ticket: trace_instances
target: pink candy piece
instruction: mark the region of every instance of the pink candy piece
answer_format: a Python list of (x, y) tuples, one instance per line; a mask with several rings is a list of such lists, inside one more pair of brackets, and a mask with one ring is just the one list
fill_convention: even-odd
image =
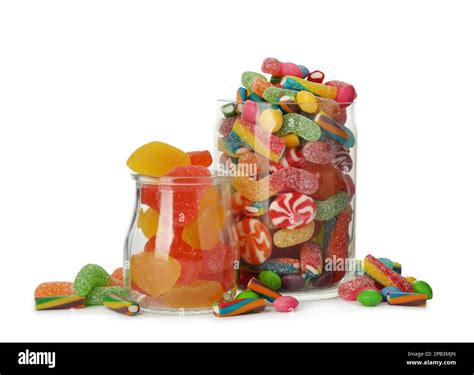
[(276, 311), (281, 312), (290, 312), (294, 311), (299, 304), (299, 301), (295, 298), (291, 296), (281, 296), (274, 300), (272, 304)]
[(318, 70), (316, 70), (308, 74), (307, 80), (312, 82), (321, 83), (323, 82), (325, 77), (324, 73)]
[(298, 168), (290, 167), (281, 169), (271, 175), (270, 176), (269, 184), (271, 189), (275, 191), (283, 191), (287, 189), (295, 190), (304, 194), (310, 195), (315, 193), (319, 186), (316, 176), (310, 172)]
[(246, 100), (243, 105), (242, 110), (242, 117), (246, 120), (254, 124), (256, 123), (258, 114), (258, 104), (255, 102), (251, 100)]
[(297, 229), (305, 226), (313, 220), (316, 213), (316, 204), (312, 198), (304, 194), (296, 192), (290, 192), (280, 195), (274, 199), (269, 208), (269, 216), (273, 225), (279, 228), (290, 229)]
[(322, 252), (320, 246), (313, 242), (308, 242), (303, 245), (300, 255), (301, 270), (310, 277), (317, 277), (322, 274), (323, 266)]
[(336, 101), (340, 103), (346, 103), (341, 105), (342, 108), (346, 107), (356, 99), (357, 95), (355, 88), (351, 85), (342, 81), (332, 80), (334, 81), (329, 81), (324, 84), (330, 86), (337, 87), (337, 92)]
[(219, 133), (225, 137), (227, 137), (230, 133), (232, 130), (234, 123), (237, 118), (237, 116), (232, 117), (226, 118), (225, 118), (221, 120), (219, 127)]
[(285, 153), (279, 162), (271, 162), (270, 169), (271, 172), (275, 172), (283, 168), (293, 167), (298, 168), (304, 164), (305, 160), (302, 153), (299, 148), (290, 148), (285, 151)]
[(275, 77), (282, 77), (287, 75), (299, 77), (304, 79), (303, 73), (300, 67), (293, 63), (287, 63), (281, 62), (275, 58), (266, 58), (263, 63), (261, 68), (262, 72), (269, 74)]
[(307, 142), (303, 148), (303, 155), (306, 160), (313, 163), (318, 164), (322, 164), (324, 165), (330, 163), (334, 158), (336, 154), (336, 148), (332, 144), (320, 141), (315, 141), (311, 142)]
[(350, 155), (349, 150), (341, 147), (335, 154), (334, 157), (331, 162), (334, 165), (342, 171), (346, 173), (350, 172), (353, 166), (353, 161)]
[(338, 293), (341, 298), (347, 301), (354, 301), (357, 299), (357, 295), (363, 290), (368, 289), (372, 289), (376, 290), (375, 282), (368, 276), (362, 275), (363, 276), (358, 276), (353, 279), (340, 284), (338, 288)]

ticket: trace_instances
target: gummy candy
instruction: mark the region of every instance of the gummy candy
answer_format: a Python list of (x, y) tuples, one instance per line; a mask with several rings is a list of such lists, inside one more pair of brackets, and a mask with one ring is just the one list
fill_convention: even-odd
[(324, 132), (339, 143), (343, 145), (349, 140), (349, 134), (343, 126), (338, 123), (324, 112), (319, 112), (316, 116), (314, 121), (318, 126), (324, 130)]
[(63, 296), (67, 296), (75, 294), (73, 288), (73, 282), (45, 282), (37, 286), (34, 293), (34, 298), (48, 297)]
[(226, 212), (224, 206), (219, 204), (200, 208), (199, 209), (198, 216), (195, 222), (184, 227), (182, 237), (185, 242), (194, 248), (209, 250), (215, 247), (221, 237), (221, 233), (226, 221)]
[(306, 163), (302, 168), (314, 174), (318, 181), (318, 188), (316, 192), (312, 195), (316, 200), (321, 201), (325, 200), (334, 195), (340, 191), (344, 191), (346, 186), (344, 178), (342, 172), (338, 168), (331, 164), (322, 165), (320, 164)]
[(210, 250), (205, 250), (201, 251), (202, 259), (202, 265), (201, 272), (209, 274), (210, 273), (218, 273), (233, 267), (233, 263), (235, 259), (233, 252), (229, 245), (222, 242), (219, 242), (215, 247)]
[(252, 201), (263, 201), (276, 194), (278, 192), (270, 187), (270, 175), (256, 181), (250, 177), (238, 176), (232, 178), (232, 183), (236, 190), (242, 194), (246, 198)]
[(290, 312), (294, 311), (299, 304), (298, 300), (295, 298), (291, 296), (282, 296), (278, 298), (272, 303), (272, 304), (276, 311), (281, 312)]
[(340, 212), (346, 208), (349, 202), (347, 192), (339, 192), (334, 195), (326, 200), (317, 202), (317, 211), (315, 216), (316, 220), (325, 221), (329, 220), (337, 216)]
[(324, 85), (335, 87), (337, 88), (337, 95), (335, 100), (341, 103), (341, 107), (346, 107), (357, 98), (357, 94), (353, 86), (349, 84), (342, 81), (332, 80), (334, 81), (327, 81)]
[(235, 104), (233, 103), (227, 103), (222, 106), (221, 109), (222, 114), (227, 118), (235, 116), (237, 113), (237, 108)]
[(190, 158), (192, 166), (193, 165), (206, 167), (210, 167), (212, 164), (213, 159), (209, 151), (207, 150), (203, 150), (205, 151), (197, 151), (187, 152), (187, 153)]
[(128, 292), (124, 288), (117, 286), (110, 286), (108, 287), (98, 287), (92, 290), (86, 297), (86, 306), (96, 306), (103, 305), (102, 299), (109, 294), (114, 294), (122, 298), (128, 298)]
[(318, 181), (314, 175), (306, 170), (292, 167), (288, 167), (279, 170), (271, 175), (269, 183), (271, 190), (276, 191), (281, 191), (287, 189), (292, 189), (304, 194), (314, 194), (318, 189)]
[(305, 90), (310, 92), (318, 96), (330, 99), (336, 99), (338, 90), (336, 87), (328, 86), (314, 82), (304, 80), (304, 79), (294, 76), (285, 76), (281, 82), (281, 86), (286, 89), (289, 89), (299, 91)]
[(416, 293), (398, 292), (394, 292), (387, 295), (387, 301), (390, 305), (409, 306), (420, 306), (425, 307), (427, 298), (426, 294)]
[(257, 202), (253, 202), (249, 201), (244, 207), (244, 212), (246, 216), (251, 217), (258, 217), (263, 215), (267, 212), (268, 208), (268, 204), (267, 201)]
[(111, 310), (124, 315), (133, 316), (137, 315), (140, 311), (140, 306), (137, 302), (126, 299), (113, 294), (109, 294), (102, 298), (102, 304)]
[(373, 280), (368, 276), (362, 275), (363, 276), (358, 276), (351, 280), (341, 283), (338, 287), (338, 295), (343, 299), (347, 301), (354, 301), (357, 299), (357, 295), (364, 289), (371, 288), (375, 289), (375, 284)]
[(247, 263), (255, 265), (261, 264), (267, 260), (271, 253), (272, 247), (272, 240), (271, 235), (267, 227), (259, 220), (252, 218), (247, 218), (238, 223), (237, 228), (239, 234), (240, 252), (241, 256)]
[(296, 134), (300, 137), (308, 141), (314, 141), (318, 140), (321, 136), (321, 129), (314, 121), (296, 113), (287, 113), (284, 117), (284, 121), (283, 125), (281, 129), (278, 133), (278, 135), (286, 135), (290, 133)]
[(286, 148), (294, 148), (300, 146), (300, 140), (298, 136), (298, 135), (290, 133), (281, 137), (284, 140)]
[(158, 186), (154, 185), (142, 185), (140, 199), (142, 204), (147, 205), (151, 208), (158, 211), (159, 207), (157, 196), (158, 188)]
[(264, 298), (270, 302), (272, 302), (279, 297), (281, 297), (281, 294), (274, 290), (270, 288), (255, 278), (252, 278), (249, 282), (247, 286), (248, 288), (249, 289), (257, 293)]
[(113, 282), (114, 285), (123, 287), (123, 268), (121, 267), (118, 268), (117, 267), (111, 275)]
[(347, 271), (344, 270), (338, 270), (337, 267), (339, 262), (344, 262), (348, 256), (348, 250), (350, 238), (349, 237), (349, 226), (352, 219), (352, 209), (349, 205), (344, 211), (340, 213), (336, 220), (329, 242), (326, 254), (325, 263), (331, 262), (334, 270), (332, 274), (332, 282), (336, 282), (342, 279)]
[(353, 165), (353, 161), (351, 157), (348, 149), (341, 147), (340, 149), (336, 151), (332, 160), (332, 164), (339, 168), (342, 172), (349, 173), (352, 169)]
[(295, 245), (304, 242), (308, 240), (312, 237), (314, 230), (315, 225), (313, 220), (311, 223), (305, 226), (298, 229), (289, 230), (287, 229), (282, 229), (273, 234), (273, 240), (276, 246), (281, 247), (286, 247)]
[(287, 274), (282, 277), (282, 280), (283, 290), (288, 291), (296, 291), (301, 289), (305, 287), (305, 282), (304, 278), (297, 274)]
[(232, 158), (236, 158), (245, 153), (249, 152), (251, 150), (244, 145), (243, 141), (235, 134), (231, 132), (228, 137), (222, 137), (218, 138), (218, 150), (224, 153), (228, 156)]
[(224, 291), (220, 283), (213, 281), (197, 280), (190, 285), (182, 286), (175, 286), (166, 292), (163, 296), (164, 304), (169, 307), (176, 308), (193, 308), (206, 307), (210, 306), (214, 303), (218, 302), (222, 299)]
[(164, 176), (167, 172), (180, 165), (189, 165), (191, 161), (189, 156), (182, 151), (174, 147), (164, 143), (153, 141), (140, 147), (132, 153), (127, 162), (128, 167), (137, 173), (144, 175), (157, 177)]
[(253, 176), (257, 173), (261, 173), (268, 172), (269, 168), (267, 159), (260, 155), (254, 152), (249, 152), (242, 154), (239, 158), (239, 166), (246, 165), (247, 170), (249, 176)]
[(311, 197), (297, 192), (291, 192), (289, 193), (281, 194), (274, 199), (269, 208), (269, 216), (273, 225), (279, 228), (294, 229), (300, 228), (308, 224), (313, 220), (316, 213), (316, 205)]
[(179, 278), (181, 273), (181, 266), (179, 262), (169, 255), (167, 258), (159, 253), (159, 256), (155, 256), (155, 253), (149, 252), (142, 252), (131, 256), (131, 280), (134, 283), (147, 294), (153, 297), (157, 297), (162, 295), (173, 287)]
[(83, 296), (87, 295), (94, 289), (98, 287), (103, 287), (111, 285), (112, 279), (110, 275), (100, 266), (95, 264), (88, 264), (81, 269), (76, 276), (73, 287), (76, 294)]
[(387, 267), (380, 261), (371, 255), (367, 255), (364, 259), (364, 271), (371, 277), (378, 282), (384, 286), (395, 286), (399, 288), (402, 292), (412, 292), (413, 288), (411, 284), (404, 278), (399, 274)]
[(335, 148), (329, 143), (318, 141), (313, 142), (307, 142), (303, 148), (303, 154), (305, 159), (310, 162), (317, 164), (327, 164), (331, 162), (334, 158), (336, 154)]
[(140, 209), (138, 216), (137, 227), (142, 230), (143, 233), (146, 238), (150, 238), (157, 233), (159, 220), (159, 212), (154, 209), (150, 207), (146, 210)]
[[(289, 104), (295, 103), (295, 99), (297, 94), (297, 91), (271, 86), (264, 91), (263, 98), (268, 102), (273, 103), (277, 103), (281, 104), (281, 99), (285, 97), (285, 100), (289, 100)], [(286, 110), (286, 108), (283, 109)]]
[(256, 123), (259, 109), (257, 103), (251, 100), (247, 100), (243, 103), (242, 110), (242, 118), (247, 121), (251, 123)]
[(267, 80), (265, 76), (259, 73), (255, 72), (245, 71), (247, 72), (242, 73), (241, 82), (246, 89), (259, 96), (262, 97), (265, 89), (271, 86)]
[(300, 256), (301, 268), (302, 272), (309, 278), (314, 278), (320, 276), (322, 272), (323, 266), (322, 252), (320, 247), (315, 243), (311, 242), (307, 242), (302, 247)]
[(241, 266), (242, 269), (247, 269), (253, 271), (263, 271), (267, 270), (275, 272), (281, 275), (291, 274), (299, 272), (301, 267), (300, 263), (298, 259), (288, 258), (272, 258), (263, 263), (259, 265), (251, 265), (246, 263), (242, 263)]
[(301, 65), (297, 65), (293, 63), (285, 62), (281, 62), (275, 58), (265, 58), (262, 64), (261, 68), (262, 72), (270, 74), (276, 77), (282, 77), (288, 75), (296, 76), (298, 77), (305, 78), (309, 74), (309, 70), (305, 67)]
[(220, 123), (218, 130), (219, 133), (225, 137), (227, 137), (230, 133), (232, 130), (234, 123), (237, 118), (237, 116), (229, 118), (227, 118), (222, 119), (222, 120)]

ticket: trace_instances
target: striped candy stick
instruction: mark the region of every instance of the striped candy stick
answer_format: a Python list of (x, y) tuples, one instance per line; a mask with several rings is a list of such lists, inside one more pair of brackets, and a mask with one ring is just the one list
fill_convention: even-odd
[(256, 312), (260, 312), (265, 310), (265, 299), (243, 298), (245, 299), (238, 299), (233, 301), (213, 304), (214, 315), (218, 317), (226, 317), (240, 315), (248, 313)]
[(137, 315), (140, 311), (140, 306), (137, 302), (133, 301), (126, 300), (117, 296), (113, 294), (110, 294), (105, 296), (102, 300), (103, 304), (109, 309), (122, 314), (132, 316)]
[(85, 296), (80, 296), (72, 295), (70, 296), (57, 296), (43, 297), (35, 298), (35, 306), (36, 310), (49, 310), (66, 309), (70, 309), (85, 308)]

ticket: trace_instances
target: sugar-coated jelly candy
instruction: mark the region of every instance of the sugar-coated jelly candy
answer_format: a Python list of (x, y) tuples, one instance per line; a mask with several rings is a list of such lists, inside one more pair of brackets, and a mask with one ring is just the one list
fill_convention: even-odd
[(246, 198), (252, 201), (263, 201), (276, 194), (278, 191), (273, 188), (270, 184), (270, 176), (267, 176), (258, 180), (255, 180), (250, 177), (244, 176), (236, 176), (232, 178), (232, 183), (235, 189), (243, 195)]
[(304, 242), (310, 239), (314, 232), (314, 221), (303, 227), (296, 229), (288, 230), (290, 229), (282, 229), (274, 233), (273, 238), (274, 244), (279, 247), (287, 247), (299, 244)]
[(236, 257), (233, 251), (228, 244), (226, 244), (223, 242), (218, 242), (218, 244), (213, 248), (209, 250), (205, 250), (201, 251), (202, 259), (202, 266), (201, 271), (205, 274), (222, 272), (227, 269), (233, 267), (233, 262), (235, 261)]
[(44, 282), (37, 286), (34, 293), (35, 298), (45, 297), (66, 296), (73, 295), (74, 293), (73, 286), (73, 282)]
[(175, 285), (181, 274), (181, 264), (171, 256), (165, 256), (159, 253), (157, 257), (154, 252), (142, 252), (132, 256), (130, 265), (132, 282), (134, 283), (147, 294), (153, 297), (159, 297), (169, 290)]
[(191, 162), (189, 155), (178, 149), (165, 143), (154, 141), (140, 147), (132, 153), (127, 162), (127, 166), (135, 172), (144, 175), (158, 177), (163, 176), (168, 172), (178, 166), (183, 165), (189, 165)]
[(81, 269), (76, 276), (73, 287), (76, 294), (83, 296), (87, 295), (94, 289), (98, 287), (103, 287), (108, 286), (112, 283), (112, 279), (110, 275), (100, 266), (95, 264), (88, 264)]
[(323, 201), (318, 201), (317, 204), (316, 220), (325, 221), (333, 219), (335, 217), (346, 208), (349, 202), (348, 195), (346, 192), (338, 192), (333, 196)]
[(206, 167), (210, 167), (212, 164), (213, 159), (209, 151), (208, 150), (204, 150), (202, 151), (195, 151), (187, 152), (187, 153), (190, 158), (192, 166), (193, 165)]
[(318, 189), (319, 184), (315, 175), (303, 169), (291, 167), (280, 169), (271, 175), (270, 174), (269, 186), (272, 191), (281, 191), (287, 189), (291, 189), (304, 194), (314, 194)]
[(146, 205), (155, 210), (159, 209), (158, 197), (157, 196), (158, 190), (159, 190), (157, 185), (142, 185), (141, 190), (140, 199), (142, 204)]
[(332, 274), (332, 281), (333, 283), (341, 280), (347, 271), (345, 269), (341, 270), (339, 265), (344, 265), (345, 261), (348, 257), (350, 236), (349, 238), (349, 226), (352, 220), (352, 209), (350, 206), (339, 214), (334, 225), (329, 241), (326, 253), (325, 262), (330, 262), (333, 271)]
[(312, 142), (307, 142), (303, 148), (303, 155), (306, 160), (312, 163), (319, 164), (327, 164), (331, 162), (335, 157), (336, 153), (336, 149), (331, 143), (327, 142), (317, 141)]
[(123, 268), (121, 267), (117, 268), (116, 268), (111, 275), (112, 279), (113, 279), (113, 283), (115, 286), (119, 286), (123, 287)]
[(322, 274), (323, 266), (322, 252), (320, 246), (313, 242), (308, 242), (303, 245), (300, 255), (301, 270), (304, 274), (306, 278), (313, 278), (318, 277)]
[(292, 133), (296, 134), (300, 137), (307, 141), (314, 141), (318, 140), (321, 136), (321, 130), (319, 126), (312, 120), (302, 115), (295, 113), (289, 113), (284, 116), (284, 120), (283, 125), (277, 135), (282, 136)]
[(275, 77), (282, 77), (288, 75), (304, 78), (309, 74), (309, 70), (306, 67), (289, 62), (282, 62), (275, 58), (265, 58), (262, 64), (261, 68), (262, 72), (270, 74)]
[(364, 259), (363, 267), (365, 272), (377, 282), (385, 286), (395, 286), (399, 288), (402, 292), (412, 292), (413, 288), (411, 284), (402, 276), (391, 269), (387, 267), (380, 261), (371, 255), (367, 255)]
[(196, 221), (184, 227), (182, 237), (184, 241), (194, 248), (209, 250), (216, 246), (221, 236), (221, 232), (225, 224), (226, 216), (225, 208), (219, 204), (209, 206), (200, 208), (197, 217)]
[(210, 306), (214, 303), (218, 302), (222, 299), (224, 291), (220, 283), (213, 281), (197, 280), (190, 285), (182, 286), (175, 286), (166, 292), (163, 296), (164, 303), (167, 307), (178, 308), (193, 308), (206, 307)]
[(156, 234), (158, 229), (159, 219), (159, 213), (155, 209), (151, 208), (145, 209), (147, 210), (141, 209), (139, 210), (137, 226), (143, 233), (145, 237), (149, 238)]
[(122, 298), (128, 297), (128, 293), (125, 288), (117, 286), (110, 286), (108, 287), (98, 287), (94, 289), (87, 295), (85, 303), (86, 303), (86, 306), (96, 306), (103, 305), (102, 299), (109, 294), (114, 294)]
[(343, 299), (347, 301), (355, 301), (358, 295), (362, 290), (367, 288), (371, 288), (375, 289), (375, 284), (373, 280), (369, 277), (365, 275), (360, 275), (351, 280), (341, 283), (338, 287), (338, 295)]
[(344, 178), (342, 172), (336, 167), (330, 163), (325, 165), (310, 163), (305, 163), (302, 168), (314, 174), (318, 181), (318, 188), (312, 196), (319, 201), (325, 200), (332, 196), (340, 191), (344, 191), (346, 187)]
[(253, 218), (248, 218), (238, 222), (237, 229), (239, 234), (240, 252), (242, 259), (248, 263), (253, 265), (257, 265), (261, 264), (267, 260), (271, 254), (272, 246), (272, 238), (268, 229), (265, 224), (258, 220)]

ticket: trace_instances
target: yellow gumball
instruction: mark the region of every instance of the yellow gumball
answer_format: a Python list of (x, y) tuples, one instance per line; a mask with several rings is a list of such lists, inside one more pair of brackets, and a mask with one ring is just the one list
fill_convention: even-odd
[(281, 129), (283, 122), (283, 116), (280, 111), (275, 109), (269, 108), (261, 112), (258, 119), (258, 123), (261, 127), (269, 132), (274, 133)]
[(318, 109), (318, 102), (316, 96), (310, 92), (306, 91), (301, 91), (296, 95), (296, 99), (297, 103), (301, 110), (307, 113), (316, 113)]

